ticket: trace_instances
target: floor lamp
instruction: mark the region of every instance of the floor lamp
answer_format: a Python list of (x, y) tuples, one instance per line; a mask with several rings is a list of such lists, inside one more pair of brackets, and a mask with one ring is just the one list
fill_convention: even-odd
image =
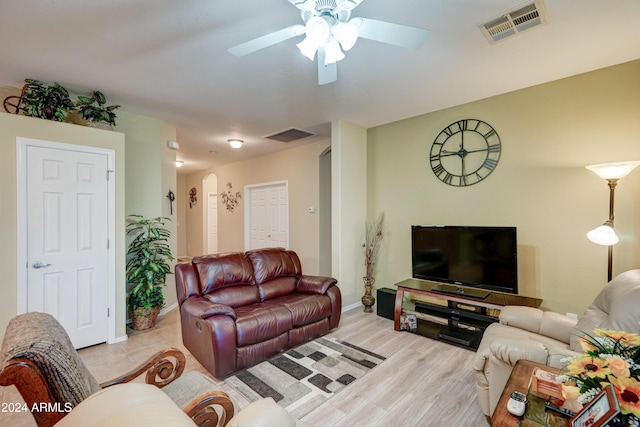
[(610, 191), (609, 214), (608, 220), (602, 225), (588, 232), (587, 235), (588, 239), (597, 244), (601, 245), (608, 246), (608, 281), (612, 280), (613, 245), (620, 241), (614, 230), (614, 192), (618, 181), (627, 175), (635, 168), (640, 165), (640, 161), (623, 162), (609, 163), (586, 166), (586, 168), (595, 173), (603, 179), (607, 180)]

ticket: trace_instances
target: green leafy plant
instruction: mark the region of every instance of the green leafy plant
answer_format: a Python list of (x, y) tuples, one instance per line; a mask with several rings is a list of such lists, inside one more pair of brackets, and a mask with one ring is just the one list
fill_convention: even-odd
[(83, 118), (97, 123), (102, 122), (108, 123), (115, 127), (116, 125), (115, 121), (116, 115), (113, 111), (121, 106), (117, 105), (106, 106), (106, 99), (105, 95), (98, 91), (94, 91), (90, 97), (84, 96), (78, 96), (78, 100), (76, 103), (79, 112)]
[(128, 259), (126, 267), (127, 280), (131, 287), (129, 292), (128, 305), (132, 311), (138, 308), (164, 307), (164, 298), (162, 290), (165, 284), (166, 275), (171, 273), (171, 267), (169, 261), (174, 259), (168, 243), (170, 233), (165, 227), (165, 223), (171, 219), (163, 217), (147, 219), (139, 215), (129, 215), (126, 234), (136, 235), (129, 245), (127, 255)]
[(62, 86), (56, 82), (52, 86), (33, 79), (25, 79), (26, 85), (21, 107), (24, 115), (57, 121), (63, 121), (68, 113), (74, 109), (74, 105), (69, 96), (69, 92)]

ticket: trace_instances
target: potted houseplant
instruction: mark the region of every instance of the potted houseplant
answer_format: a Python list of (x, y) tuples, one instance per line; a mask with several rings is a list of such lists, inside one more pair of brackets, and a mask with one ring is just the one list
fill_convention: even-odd
[(116, 126), (115, 120), (117, 115), (113, 111), (121, 106), (117, 105), (106, 106), (106, 99), (105, 95), (98, 91), (93, 91), (90, 97), (84, 96), (79, 96), (76, 105), (80, 114), (87, 122), (88, 126), (103, 128), (110, 130), (114, 126)]
[(148, 329), (154, 327), (160, 310), (164, 305), (163, 287), (165, 286), (165, 279), (167, 274), (171, 274), (171, 267), (169, 263), (173, 258), (168, 242), (171, 233), (165, 228), (165, 222), (170, 220), (169, 218), (159, 217), (148, 219), (138, 215), (129, 215), (126, 234), (134, 235), (127, 252), (128, 260), (126, 266), (127, 281), (130, 287), (128, 299), (128, 304), (131, 314), (131, 324), (133, 329), (138, 330)]
[(69, 93), (64, 87), (55, 82), (52, 86), (33, 79), (25, 79), (26, 85), (25, 85), (21, 108), (24, 115), (57, 121), (64, 121), (67, 113), (74, 109), (74, 104), (69, 97)]

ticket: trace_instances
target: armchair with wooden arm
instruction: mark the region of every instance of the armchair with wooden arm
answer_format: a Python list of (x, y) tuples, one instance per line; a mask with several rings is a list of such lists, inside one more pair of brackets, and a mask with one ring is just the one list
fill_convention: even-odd
[(161, 388), (197, 425), (222, 426), (233, 416), (234, 410), (233, 404), (226, 394), (218, 390), (215, 383), (199, 372), (190, 372), (184, 375), (185, 357), (180, 350), (172, 348), (159, 352), (136, 368), (118, 378), (99, 384), (83, 363), (62, 326), (50, 314), (32, 312), (13, 317), (8, 326), (2, 343), (0, 371), (0, 385), (5, 386), (15, 385), (25, 401), (39, 427), (52, 426), (61, 420), (68, 412), (90, 396), (105, 388), (129, 382), (146, 373), (145, 382)]

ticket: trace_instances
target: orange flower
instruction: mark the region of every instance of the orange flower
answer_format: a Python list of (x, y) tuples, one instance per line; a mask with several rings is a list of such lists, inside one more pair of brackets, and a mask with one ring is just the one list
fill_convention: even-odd
[(567, 400), (576, 400), (580, 397), (581, 393), (580, 392), (580, 388), (574, 385), (564, 384), (562, 384), (562, 394), (564, 399)]
[(600, 378), (605, 379), (611, 372), (607, 366), (607, 361), (599, 358), (587, 355), (572, 360), (567, 367), (568, 375), (573, 376), (587, 375), (588, 377), (593, 378), (597, 377)]
[(632, 414), (640, 418), (640, 383), (638, 380), (631, 378), (610, 378), (610, 383), (614, 386), (617, 399), (619, 403), (622, 414)]
[(614, 356), (608, 359), (608, 366), (614, 376), (620, 378), (626, 378), (630, 377), (630, 368), (629, 370), (630, 365), (626, 361), (621, 358), (617, 356)]

